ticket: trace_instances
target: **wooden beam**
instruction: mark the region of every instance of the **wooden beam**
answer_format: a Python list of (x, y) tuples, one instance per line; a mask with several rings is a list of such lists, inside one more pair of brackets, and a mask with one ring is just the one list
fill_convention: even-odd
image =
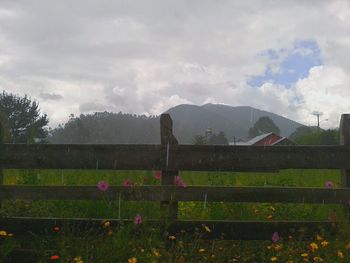
[(185, 188), (170, 186), (137, 186), (133, 187), (115, 186), (110, 186), (108, 190), (104, 192), (97, 189), (96, 186), (29, 186), (5, 185), (0, 187), (0, 198), (4, 200), (14, 200), (18, 199), (31, 200), (118, 200), (120, 193), (122, 200), (127, 201), (137, 200), (140, 201), (171, 201), (178, 202), (195, 201), (220, 202), (254, 202), (277, 203), (300, 203), (323, 204), (343, 204), (347, 203), (350, 193), (350, 188), (335, 188), (331, 189), (321, 188), (311, 188), (307, 187), (303, 188), (291, 187), (219, 187), (197, 186), (190, 186)]
[(166, 156), (166, 145), (80, 145), (76, 144), (64, 145), (20, 144), (2, 144), (0, 148), (0, 159), (3, 169), (76, 169), (153, 170), (163, 170), (174, 171), (181, 170), (204, 171), (257, 171), (287, 169), (350, 169), (350, 146), (222, 146), (200, 145), (180, 145), (170, 144), (168, 154)]
[[(167, 185), (172, 186), (173, 189), (162, 188), (162, 194), (169, 194), (173, 192), (175, 185), (175, 176), (178, 176), (179, 173), (177, 167), (173, 167), (173, 169), (168, 169), (169, 163), (169, 155), (170, 151), (173, 146), (179, 144), (173, 133), (173, 123), (171, 118), (169, 114), (162, 114), (160, 118), (160, 131), (162, 150), (162, 161), (163, 165), (161, 179), (161, 185), (163, 186)], [(160, 201), (160, 213), (163, 220), (176, 220), (178, 212), (178, 203), (174, 200), (168, 199)]]
[[(176, 220), (167, 226), (170, 235), (176, 235), (183, 231), (191, 235), (197, 231), (202, 232), (202, 239), (215, 239), (219, 238), (237, 240), (271, 240), (273, 232), (278, 232), (281, 238), (287, 239), (290, 234), (297, 239), (313, 239), (316, 234), (326, 231), (333, 235), (338, 231), (336, 223), (331, 223), (327, 221), (231, 221), (199, 220), (195, 221), (185, 220)], [(103, 232), (104, 230), (101, 224), (104, 220), (108, 220), (112, 228), (122, 224), (132, 224), (132, 220), (123, 220), (95, 218), (94, 219), (80, 218), (39, 218), (17, 217), (4, 217), (0, 219), (0, 226), (7, 231), (12, 233), (17, 236), (33, 234), (49, 236), (58, 234), (52, 228), (59, 227), (61, 232), (67, 235), (80, 235), (84, 234), (88, 231), (94, 230), (98, 232)], [(158, 227), (162, 225), (162, 221), (156, 220), (149, 220), (145, 219), (144, 224), (150, 226)], [(206, 232), (204, 226), (210, 227), (211, 233)], [(339, 222), (340, 227), (343, 222)]]
[[(2, 115), (0, 112), (0, 152), (3, 146), (5, 133), (5, 129), (4, 128)], [(1, 161), (0, 162), (0, 188), (3, 184), (4, 180), (3, 169), (3, 165)], [(0, 209), (2, 206), (2, 200), (1, 196), (3, 196), (3, 194), (1, 190), (0, 191)]]
[[(350, 146), (350, 114), (342, 114), (340, 124), (340, 144), (346, 146)], [(341, 172), (342, 176), (341, 177), (341, 181), (342, 187), (346, 188), (350, 188), (350, 171), (349, 167), (345, 167), (348, 169), (342, 169)], [(349, 209), (350, 196), (349, 196), (347, 202), (345, 202), (345, 213), (346, 213), (349, 218), (350, 216), (350, 207)]]
[(176, 168), (180, 170), (203, 171), (259, 171), (275, 169), (334, 169), (345, 168), (350, 169), (350, 146), (265, 146), (230, 146), (186, 145), (174, 145), (169, 154), (169, 169)]
[(91, 169), (96, 170), (100, 169), (109, 170), (148, 170), (161, 169), (160, 157), (161, 149), (161, 145), (84, 145), (72, 144), (68, 145), (34, 144), (2, 144), (0, 151), (0, 161), (4, 169), (29, 169), (33, 168), (38, 169)]

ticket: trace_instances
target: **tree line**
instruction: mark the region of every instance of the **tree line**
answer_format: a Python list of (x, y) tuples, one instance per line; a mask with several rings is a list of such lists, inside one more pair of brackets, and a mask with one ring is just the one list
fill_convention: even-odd
[[(3, 134), (5, 141), (15, 143), (86, 143), (105, 144), (112, 143), (119, 144), (126, 143), (130, 144), (133, 143), (138, 144), (147, 143), (156, 144), (160, 143), (159, 134), (159, 117), (132, 114), (104, 112), (96, 112), (92, 114), (82, 114), (77, 117), (71, 115), (67, 123), (60, 125), (56, 129), (51, 129), (47, 126), (49, 121), (46, 114), (40, 112), (39, 105), (35, 100), (31, 100), (27, 95), (20, 96), (3, 91), (0, 95), (0, 123), (3, 129), (0, 129)], [(313, 127), (301, 126), (296, 129), (294, 133), (289, 136), (289, 139), (300, 145), (334, 145), (339, 144), (339, 131), (335, 129), (324, 130)], [(263, 116), (248, 130), (248, 137), (251, 138), (265, 133), (272, 132), (278, 135), (280, 134), (280, 130), (269, 117)], [(203, 135), (196, 135), (193, 140), (193, 144), (208, 144), (227, 145), (228, 141), (224, 133), (220, 132)]]

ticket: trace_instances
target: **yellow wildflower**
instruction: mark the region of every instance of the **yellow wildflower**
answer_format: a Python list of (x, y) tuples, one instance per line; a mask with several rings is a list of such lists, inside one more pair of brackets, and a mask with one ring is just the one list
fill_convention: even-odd
[(277, 257), (276, 256), (272, 256), (274, 257), (271, 257), (271, 261), (277, 261)]
[(0, 236), (7, 236), (7, 232), (2, 230), (1, 232), (0, 230)]
[(153, 254), (157, 257), (160, 257), (160, 254), (158, 250), (153, 250)]
[(305, 252), (301, 254), (301, 257), (308, 257), (308, 253), (305, 253)]
[(175, 240), (176, 238), (176, 237), (172, 235), (168, 237), (170, 240)]
[(83, 263), (83, 261), (81, 257), (82, 256), (77, 256), (79, 257), (75, 257), (74, 260), (75, 263)]
[(211, 231), (211, 230), (208, 226), (204, 225), (204, 227), (206, 231), (206, 232), (210, 233)]
[(338, 251), (337, 254), (339, 258), (344, 258), (344, 255), (342, 251)]
[(330, 243), (325, 240), (324, 239), (321, 243), (321, 246), (324, 247), (328, 246), (329, 244)]
[(201, 248), (200, 247), (199, 252), (205, 252), (205, 249)]
[(314, 242), (313, 241), (310, 245), (310, 249), (313, 253), (314, 252), (319, 248), (317, 244)]
[(135, 257), (131, 257), (133, 258), (128, 259), (128, 263), (137, 263), (137, 258)]
[(316, 257), (313, 258), (313, 261), (316, 262), (323, 262), (325, 261), (321, 258), (316, 256)]
[(110, 222), (108, 221), (104, 221), (103, 220), (102, 225), (104, 228), (110, 227)]
[(323, 240), (322, 236), (318, 235), (316, 235), (316, 239), (319, 241)]

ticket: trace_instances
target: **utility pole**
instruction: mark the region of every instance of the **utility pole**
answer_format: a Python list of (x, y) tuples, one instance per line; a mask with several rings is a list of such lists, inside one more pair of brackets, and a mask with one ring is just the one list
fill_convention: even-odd
[(323, 113), (318, 111), (313, 111), (315, 112), (311, 113), (317, 117), (317, 124), (318, 132), (320, 129), (320, 122), (319, 117), (323, 115)]

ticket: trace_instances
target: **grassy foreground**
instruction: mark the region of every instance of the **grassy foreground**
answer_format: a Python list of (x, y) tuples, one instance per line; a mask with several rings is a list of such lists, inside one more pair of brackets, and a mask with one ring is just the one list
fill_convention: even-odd
[[(142, 217), (142, 224), (128, 224), (112, 227), (108, 221), (101, 221), (101, 229), (84, 232), (79, 238), (74, 235), (74, 229), (49, 229), (52, 233), (47, 236), (32, 236), (21, 238), (9, 235), (12, 229), (1, 229), (0, 259), (4, 259), (13, 249), (21, 247), (32, 248), (38, 251), (38, 262), (274, 262), (350, 262), (350, 245), (345, 237), (331, 237), (321, 231), (307, 241), (299, 241), (297, 236), (281, 237), (274, 241), (226, 241), (222, 240), (206, 241), (205, 236), (210, 235), (211, 229), (204, 225), (193, 233), (182, 232), (180, 236), (172, 236), (149, 224), (147, 220), (159, 218), (159, 203), (151, 202), (133, 202), (105, 200), (101, 201), (31, 201), (17, 200), (4, 202), (1, 211), (2, 216), (72, 217), (95, 218), (111, 218), (134, 219), (137, 214)], [(228, 203), (202, 202), (179, 202), (179, 219), (268, 220), (326, 220), (332, 211), (338, 219), (343, 219), (343, 207), (331, 205)], [(197, 172), (181, 172), (181, 176), (187, 185), (263, 186), (307, 186), (324, 187), (326, 181), (332, 181), (335, 188), (340, 186), (340, 172), (325, 170), (286, 170), (279, 173), (219, 173)], [(95, 185), (102, 180), (106, 181), (111, 185), (122, 185), (125, 179), (139, 185), (154, 185), (159, 184), (152, 171), (93, 171), (47, 170), (6, 170), (4, 184), (50, 185)], [(343, 226), (345, 236), (350, 232), (347, 226)]]

